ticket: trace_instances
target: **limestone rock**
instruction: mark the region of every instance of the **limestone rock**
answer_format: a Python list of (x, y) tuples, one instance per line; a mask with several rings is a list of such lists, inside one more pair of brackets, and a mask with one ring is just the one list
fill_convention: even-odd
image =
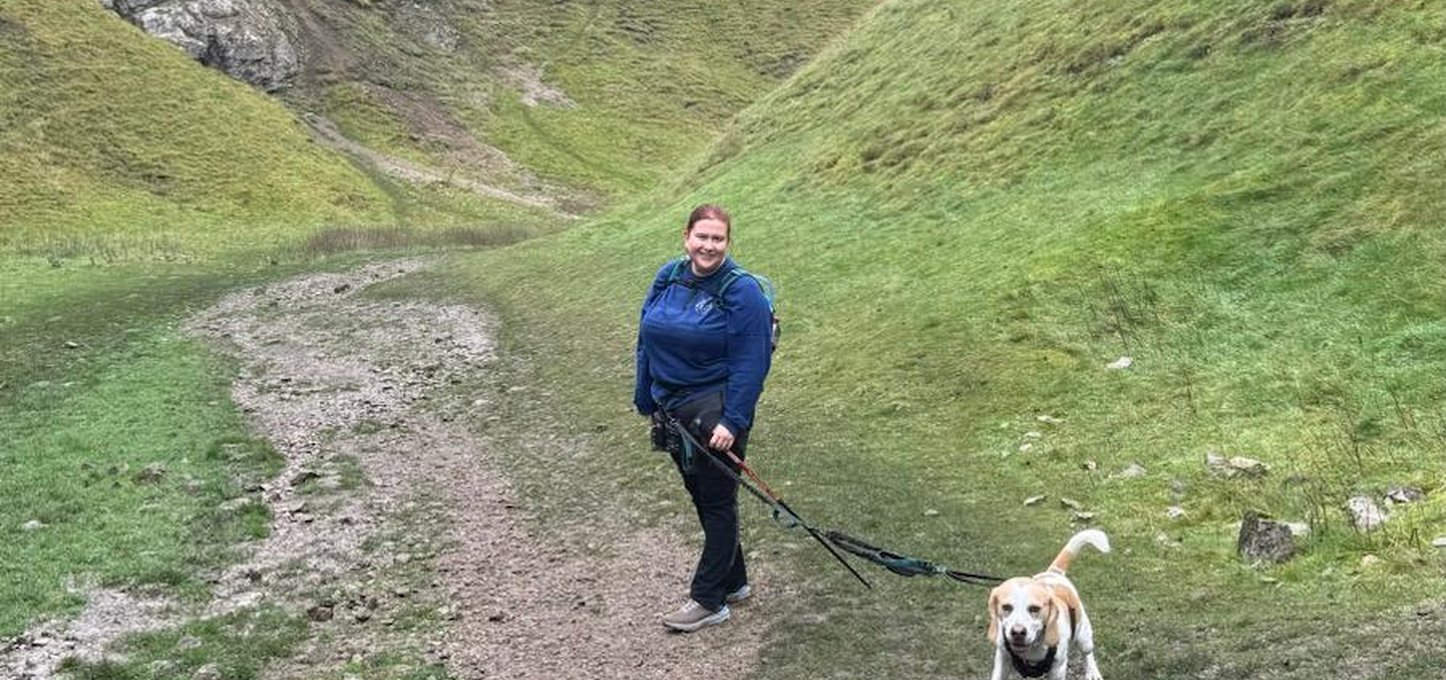
[(1393, 486), (1388, 489), (1384, 498), (1388, 504), (1406, 504), (1420, 501), (1425, 499), (1425, 493), (1420, 489), (1415, 487), (1397, 486)]
[(1241, 526), (1237, 544), (1238, 551), (1242, 558), (1250, 562), (1262, 561), (1276, 563), (1287, 561), (1295, 554), (1296, 550), (1293, 533), (1288, 525), (1267, 518), (1254, 511), (1246, 511)]
[(158, 462), (154, 462), (145, 466), (141, 471), (136, 474), (135, 478), (136, 484), (155, 484), (161, 482), (168, 473), (167, 467), (164, 463)]
[(1269, 466), (1258, 460), (1241, 456), (1226, 457), (1216, 452), (1208, 452), (1206, 456), (1206, 465), (1212, 474), (1223, 478), (1247, 477), (1259, 477), (1265, 475), (1269, 470)]
[(1373, 499), (1367, 496), (1355, 496), (1347, 500), (1347, 508), (1351, 515), (1353, 525), (1358, 531), (1368, 532), (1377, 529), (1389, 519), (1389, 514), (1382, 510)]
[(299, 55), (292, 36), (294, 19), (271, 0), (110, 0), (113, 10), (151, 35), (175, 44), (194, 59), (269, 92), (287, 87), (299, 70)]

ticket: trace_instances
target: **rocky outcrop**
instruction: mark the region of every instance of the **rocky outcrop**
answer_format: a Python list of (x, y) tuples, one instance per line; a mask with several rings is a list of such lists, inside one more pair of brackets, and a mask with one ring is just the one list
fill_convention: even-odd
[(150, 34), (174, 44), (199, 61), (268, 92), (286, 88), (298, 72), (300, 59), (293, 39), (292, 18), (269, 0), (100, 0), (103, 4)]

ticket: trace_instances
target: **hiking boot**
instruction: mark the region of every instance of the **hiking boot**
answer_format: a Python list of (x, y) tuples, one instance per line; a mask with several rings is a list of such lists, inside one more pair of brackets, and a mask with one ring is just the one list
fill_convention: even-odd
[(737, 589), (725, 595), (725, 602), (729, 604), (735, 604), (743, 601), (749, 598), (751, 594), (751, 586), (746, 583)]
[(672, 629), (684, 632), (694, 632), (704, 627), (719, 624), (730, 618), (731, 612), (726, 604), (716, 611), (711, 611), (690, 599), (683, 607), (663, 617), (663, 624)]

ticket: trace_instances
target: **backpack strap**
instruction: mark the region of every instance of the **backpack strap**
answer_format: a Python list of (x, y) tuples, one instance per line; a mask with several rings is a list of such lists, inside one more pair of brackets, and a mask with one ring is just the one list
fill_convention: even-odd
[(670, 269), (669, 274), (664, 283), (665, 287), (681, 280), (687, 264), (689, 259), (685, 256), (680, 256), (674, 260)]
[[(740, 279), (745, 277), (753, 279), (758, 285), (766, 300), (770, 313), (776, 314), (775, 303), (775, 293), (772, 283), (767, 278), (737, 266), (725, 273), (724, 277), (715, 289), (711, 290), (703, 286), (683, 281), (683, 276), (689, 261), (685, 255), (675, 260), (662, 287), (670, 286), (675, 283), (681, 283), (710, 295), (717, 299), (720, 304), (724, 304), (726, 299), (726, 292), (733, 283)], [(775, 327), (774, 335), (778, 335)]]
[(677, 283), (709, 295), (718, 300), (720, 304), (724, 301), (724, 294), (729, 286), (742, 274), (748, 274), (740, 268), (736, 267), (726, 273), (718, 286), (711, 289), (694, 280), (683, 280), (689, 263), (689, 258), (685, 255), (674, 260), (669, 270), (668, 275), (662, 283), (660, 287), (665, 288)]
[(735, 268), (725, 273), (724, 277), (717, 289), (717, 294), (720, 299), (723, 299), (728, 288), (737, 280), (748, 273), (736, 266)]
[(765, 299), (770, 315), (770, 351), (776, 350), (780, 336), (781, 326), (775, 303), (775, 290), (770, 280), (763, 276), (748, 271), (740, 267), (736, 267), (726, 274), (718, 289), (717, 298), (722, 302), (727, 289), (737, 280), (746, 277), (753, 279), (758, 285)]
[(770, 280), (762, 276), (748, 271), (740, 267), (736, 267), (726, 274), (718, 289), (718, 297), (722, 299), (728, 288), (739, 279), (745, 277), (751, 278), (757, 282), (772, 312), (774, 308), (774, 291)]

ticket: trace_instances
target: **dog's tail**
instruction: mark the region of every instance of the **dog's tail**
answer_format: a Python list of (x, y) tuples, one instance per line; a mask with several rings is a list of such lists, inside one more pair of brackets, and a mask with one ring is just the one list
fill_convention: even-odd
[(1104, 532), (1096, 529), (1088, 529), (1079, 532), (1069, 539), (1066, 545), (1055, 558), (1048, 568), (1049, 572), (1062, 575), (1066, 573), (1074, 557), (1078, 555), (1085, 545), (1090, 545), (1102, 553), (1107, 553), (1111, 550), (1108, 538)]

